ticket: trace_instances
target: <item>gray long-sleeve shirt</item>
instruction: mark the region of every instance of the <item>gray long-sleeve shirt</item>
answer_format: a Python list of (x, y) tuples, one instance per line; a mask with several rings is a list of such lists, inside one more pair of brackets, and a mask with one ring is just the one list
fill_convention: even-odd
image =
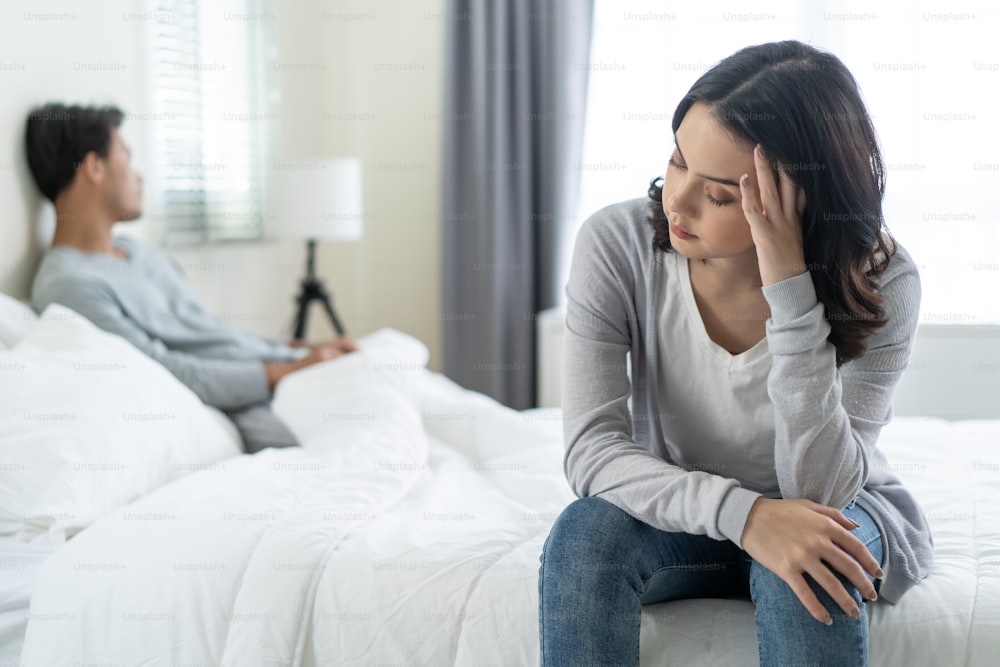
[(292, 360), (302, 356), (302, 350), (235, 328), (202, 308), (191, 286), (177, 264), (165, 253), (154, 246), (125, 237), (115, 237), (114, 244), (128, 253), (128, 259), (101, 253), (89, 253), (63, 246), (51, 247), (45, 254), (35, 277), (32, 292), (32, 306), (40, 312), (51, 303), (59, 303), (81, 314), (102, 329), (121, 336), (168, 369), (207, 404), (223, 409), (236, 409), (270, 400), (270, 391), (262, 362)]
[[(884, 536), (887, 567), (880, 595), (891, 603), (928, 574), (933, 562), (932, 540), (923, 512), (893, 473), (877, 445), (879, 430), (890, 421), (893, 391), (906, 366), (918, 319), (920, 286), (915, 265), (901, 246), (879, 279), (889, 323), (867, 339), (867, 353), (837, 369), (834, 348), (827, 340), (830, 328), (808, 272), (762, 289), (772, 311), (766, 326), (766, 348), (747, 351), (751, 361), (769, 360), (765, 392), (737, 392), (737, 399), (756, 403), (731, 412), (712, 405), (700, 406), (702, 420), (730, 421), (728, 432), (745, 434), (745, 442), (713, 443), (697, 438), (697, 416), (686, 414), (684, 430), (669, 422), (683, 412), (688, 395), (664, 395), (660, 374), (670, 371), (672, 357), (704, 355), (703, 343), (690, 336), (675, 336), (668, 346), (661, 335), (665, 282), (676, 272), (677, 256), (653, 250), (652, 204), (645, 198), (606, 207), (588, 219), (578, 235), (568, 284), (562, 384), (567, 477), (576, 495), (602, 497), (642, 521), (660, 529), (728, 539), (739, 545), (750, 508), (759, 496), (805, 498), (840, 509), (854, 500), (872, 514)], [(746, 414), (773, 416), (767, 429), (756, 428)]]

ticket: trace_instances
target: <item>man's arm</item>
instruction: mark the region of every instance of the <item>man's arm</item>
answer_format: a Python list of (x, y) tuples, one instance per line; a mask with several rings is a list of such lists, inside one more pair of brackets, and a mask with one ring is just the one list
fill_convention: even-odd
[(350, 336), (345, 334), (345, 336), (322, 343), (313, 344), (300, 339), (291, 339), (286, 343), (293, 348), (307, 348), (311, 351), (316, 352), (320, 350), (328, 350), (332, 352), (337, 356), (343, 353), (354, 352), (359, 350), (356, 343)]
[(234, 409), (249, 405), (269, 401), (274, 384), (284, 376), (302, 366), (304, 361), (268, 364), (255, 360), (229, 360), (207, 359), (169, 349), (158, 339), (153, 338), (124, 313), (111, 291), (100, 283), (59, 280), (57, 288), (43, 300), (35, 299), (33, 304), (39, 312), (52, 302), (59, 303), (77, 312), (105, 331), (121, 336), (147, 355), (160, 363), (207, 404), (223, 409)]

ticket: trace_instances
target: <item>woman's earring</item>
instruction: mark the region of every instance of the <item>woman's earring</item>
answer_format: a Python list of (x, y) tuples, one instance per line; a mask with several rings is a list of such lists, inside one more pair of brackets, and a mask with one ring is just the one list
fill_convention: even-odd
[(664, 178), (661, 176), (656, 176), (650, 180), (649, 187), (647, 193), (649, 198), (655, 201), (662, 203), (662, 187)]

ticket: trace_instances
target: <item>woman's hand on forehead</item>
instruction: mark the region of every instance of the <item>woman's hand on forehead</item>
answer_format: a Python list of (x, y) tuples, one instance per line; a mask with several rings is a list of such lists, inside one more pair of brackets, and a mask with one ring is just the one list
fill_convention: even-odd
[(784, 169), (778, 168), (776, 180), (774, 171), (759, 145), (754, 148), (756, 187), (749, 174), (744, 174), (740, 181), (743, 207), (757, 251), (758, 263), (763, 285), (769, 285), (806, 272), (802, 235), (802, 216), (806, 204), (804, 190), (795, 183)]

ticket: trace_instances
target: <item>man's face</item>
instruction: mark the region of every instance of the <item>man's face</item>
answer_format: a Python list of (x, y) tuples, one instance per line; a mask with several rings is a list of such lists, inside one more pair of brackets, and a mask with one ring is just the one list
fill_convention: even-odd
[(111, 144), (107, 158), (102, 160), (105, 166), (102, 188), (104, 205), (117, 221), (130, 221), (140, 217), (142, 205), (142, 176), (132, 165), (130, 150), (117, 129), (113, 129)]

